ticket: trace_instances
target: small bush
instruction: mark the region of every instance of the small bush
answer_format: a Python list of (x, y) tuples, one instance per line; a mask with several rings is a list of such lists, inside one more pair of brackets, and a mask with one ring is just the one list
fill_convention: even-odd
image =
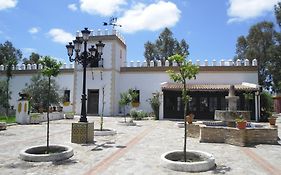
[(131, 109), (130, 114), (130, 116), (133, 118), (131, 119), (137, 120), (141, 120), (147, 117), (148, 116), (147, 113), (141, 110), (136, 110), (135, 108)]
[(138, 111), (134, 108), (133, 107), (130, 111), (130, 115), (135, 121), (138, 117)]

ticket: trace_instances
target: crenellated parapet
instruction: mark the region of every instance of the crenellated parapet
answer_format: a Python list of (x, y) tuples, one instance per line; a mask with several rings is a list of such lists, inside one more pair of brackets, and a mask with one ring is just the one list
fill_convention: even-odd
[[(43, 69), (43, 65), (41, 64), (16, 64), (18, 65), (13, 65), (12, 68), (12, 70), (18, 70), (22, 71), (29, 70), (39, 70)], [(64, 63), (61, 67), (60, 69), (74, 69), (74, 65), (71, 63), (72, 64), (68, 64)], [(7, 68), (7, 66), (1, 65), (0, 66), (0, 71), (5, 71)]]
[[(118, 37), (121, 41), (122, 42), (125, 44), (127, 43), (125, 43), (125, 39), (124, 37), (120, 32), (115, 29), (111, 30), (106, 29), (104, 30), (99, 29), (95, 30), (91, 30), (92, 34), (91, 32), (91, 36), (95, 37), (96, 36), (110, 36), (114, 35)], [(77, 33), (80, 35), (83, 35), (81, 34)]]
[[(238, 59), (238, 60), (235, 61), (231, 60), (225, 60), (223, 59), (219, 61), (215, 60), (215, 59), (211, 61), (207, 60), (202, 61), (198, 59), (194, 61), (196, 62), (192, 62), (192, 60), (189, 60), (189, 62), (193, 64), (201, 67), (202, 66), (257, 66), (257, 59), (252, 60), (252, 62), (251, 62), (247, 59), (242, 62), (242, 61)], [(177, 63), (174, 61), (175, 62), (170, 62), (167, 60), (163, 62), (159, 60), (155, 61), (153, 61), (147, 62), (146, 60), (142, 62), (138, 61), (136, 61), (124, 62), (122, 66), (123, 67), (168, 67), (172, 66), (173, 67), (177, 67)]]

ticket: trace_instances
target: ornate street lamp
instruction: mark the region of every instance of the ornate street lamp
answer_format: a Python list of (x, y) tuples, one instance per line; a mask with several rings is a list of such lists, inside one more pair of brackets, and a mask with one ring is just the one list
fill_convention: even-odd
[[(95, 61), (100, 61), (101, 59), (102, 52), (103, 48), (105, 45), (100, 41), (96, 44), (96, 48), (93, 44), (87, 51), (87, 43), (91, 34), (91, 30), (90, 32), (87, 27), (85, 29), (81, 31), (82, 35), (82, 37), (80, 36), (80, 32), (78, 32), (75, 40), (73, 40), (73, 46), (71, 41), (67, 46), (66, 44), (66, 46), (70, 62), (74, 62), (74, 61), (83, 66), (83, 86), (81, 110), (80, 122), (87, 122), (86, 109), (86, 99), (87, 101), (86, 94), (86, 69), (89, 64)], [(73, 53), (73, 49), (75, 52), (75, 58), (72, 58)], [(84, 47), (83, 51), (81, 51), (82, 45), (84, 43)]]

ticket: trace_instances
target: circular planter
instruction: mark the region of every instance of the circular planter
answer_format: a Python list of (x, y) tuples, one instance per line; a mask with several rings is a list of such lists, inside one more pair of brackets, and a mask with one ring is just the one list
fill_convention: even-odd
[(36, 146), (30, 147), (21, 151), (20, 154), (20, 159), (27, 161), (36, 162), (40, 162), (59, 161), (68, 159), (74, 155), (73, 150), (71, 147), (63, 145), (51, 145), (49, 146), (50, 150), (50, 153), (45, 155), (46, 145), (39, 145), (41, 146)]
[(110, 136), (118, 134), (117, 133), (115, 130), (111, 129), (103, 129), (102, 131), (98, 129), (94, 129), (94, 135), (97, 136)]
[(136, 123), (134, 122), (129, 122), (119, 121), (118, 124), (124, 126), (136, 126)]
[(215, 166), (215, 161), (214, 156), (210, 154), (205, 152), (193, 150), (187, 150), (187, 162), (180, 161), (183, 160), (183, 151), (178, 150), (174, 150), (163, 154), (161, 156), (161, 163), (163, 167), (173, 170), (177, 171), (186, 172), (198, 172), (207, 171), (214, 168)]
[(180, 128), (184, 128), (184, 122), (177, 122), (176, 125)]
[(6, 122), (0, 122), (0, 130), (6, 130), (7, 124), (6, 126)]

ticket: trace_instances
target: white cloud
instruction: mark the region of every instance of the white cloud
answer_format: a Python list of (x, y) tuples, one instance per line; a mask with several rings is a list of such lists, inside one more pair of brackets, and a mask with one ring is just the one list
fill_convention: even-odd
[(127, 4), (126, 2), (127, 0), (90, 0), (80, 0), (80, 7), (81, 11), (94, 15), (96, 14), (104, 16), (109, 16), (116, 12), (120, 11), (121, 9), (120, 7), (123, 5)]
[(30, 56), (32, 52), (36, 52), (36, 49), (32, 48), (23, 48), (21, 49), (23, 53), (23, 54), (25, 57), (29, 57)]
[(176, 4), (175, 4), (171, 2), (159, 1), (159, 2), (147, 5), (140, 3), (135, 4), (130, 10), (126, 11), (122, 17), (118, 20), (118, 23), (122, 25), (121, 29), (123, 32), (132, 33), (142, 30), (144, 30), (155, 31), (165, 27), (171, 27), (175, 25), (179, 20), (181, 11), (177, 8)]
[(76, 4), (70, 4), (68, 5), (68, 9), (70, 9), (72, 11), (77, 11), (77, 9), (78, 9)]
[(10, 8), (14, 8), (17, 4), (17, 0), (0, 0), (0, 10), (4, 10)]
[(30, 28), (28, 32), (31, 34), (35, 34), (39, 32), (39, 28), (37, 27), (34, 27)]
[(52, 39), (55, 42), (62, 44), (68, 44), (66, 43), (70, 42), (75, 39), (75, 36), (70, 33), (64, 31), (64, 30), (58, 28), (55, 28), (51, 29), (48, 33), (48, 34)]
[(272, 11), (275, 4), (277, 4), (278, 0), (229, 0), (229, 7), (227, 11), (227, 13), (230, 18), (227, 23), (244, 21), (246, 20), (264, 15), (267, 11), (268, 12)]

